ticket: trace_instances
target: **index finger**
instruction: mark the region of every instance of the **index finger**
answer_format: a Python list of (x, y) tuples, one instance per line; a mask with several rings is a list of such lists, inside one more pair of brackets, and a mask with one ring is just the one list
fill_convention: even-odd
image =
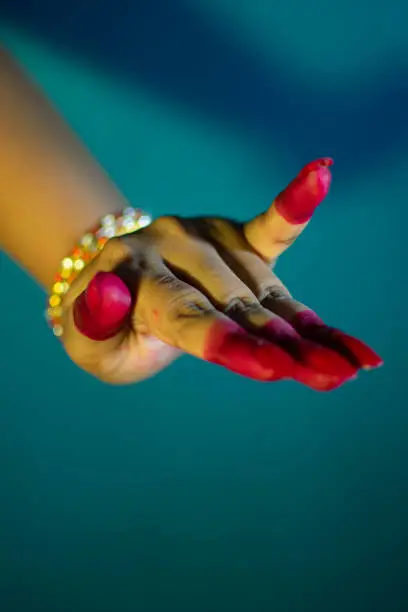
[(275, 199), (267, 211), (256, 217), (244, 226), (244, 233), (247, 240), (254, 250), (266, 260), (272, 260), (278, 256), (291, 245), (304, 230), (317, 208), (328, 194), (331, 182), (331, 173), (329, 168), (333, 162), (331, 158), (322, 158), (306, 165), (298, 175)]

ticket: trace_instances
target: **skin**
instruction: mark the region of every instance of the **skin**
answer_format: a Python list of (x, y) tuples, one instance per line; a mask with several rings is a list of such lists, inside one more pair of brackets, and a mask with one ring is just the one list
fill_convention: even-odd
[[(324, 158), (306, 166), (289, 186), (275, 198), (268, 210), (246, 223), (217, 217), (183, 218), (172, 216), (158, 218), (148, 227), (132, 235), (110, 240), (101, 253), (78, 277), (64, 299), (63, 342), (67, 353), (78, 366), (105, 382), (115, 384), (135, 383), (154, 375), (184, 352), (242, 375), (267, 383), (290, 378), (317, 390), (331, 390), (356, 377), (360, 370), (378, 367), (382, 362), (375, 352), (362, 342), (326, 325), (314, 312), (293, 297), (272, 270), (276, 260), (306, 228), (315, 210), (327, 195), (331, 183), (330, 159)], [(79, 237), (102, 216), (125, 207), (128, 203), (35, 86), (3, 50), (0, 54), (0, 203), (2, 218), (0, 236), (1, 246), (46, 288), (50, 285), (59, 263)]]

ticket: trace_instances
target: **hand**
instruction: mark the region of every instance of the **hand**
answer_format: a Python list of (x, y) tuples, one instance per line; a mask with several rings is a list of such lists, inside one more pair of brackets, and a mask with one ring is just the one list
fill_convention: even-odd
[(313, 311), (294, 299), (271, 269), (277, 258), (305, 229), (314, 211), (327, 195), (331, 180), (330, 159), (310, 163), (275, 200), (266, 212), (245, 224), (217, 217), (192, 218), (160, 217), (147, 228), (130, 235), (110, 240), (101, 253), (76, 280), (64, 300), (64, 344), (69, 355), (80, 367), (104, 381), (115, 384), (131, 383), (151, 376), (166, 366), (182, 353), (187, 353), (261, 382), (291, 378), (317, 390), (331, 390), (356, 377), (359, 370), (378, 367), (383, 362), (370, 348), (360, 341), (325, 324)]

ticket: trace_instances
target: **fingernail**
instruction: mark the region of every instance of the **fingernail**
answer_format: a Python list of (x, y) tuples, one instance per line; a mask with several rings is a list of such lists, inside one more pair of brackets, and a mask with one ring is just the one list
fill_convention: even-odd
[(216, 323), (213, 327), (208, 337), (204, 358), (208, 361), (224, 367), (241, 375), (258, 380), (269, 382), (291, 377), (295, 368), (294, 359), (280, 347), (265, 340), (256, 338), (248, 334), (238, 326), (227, 324)]
[(115, 335), (123, 325), (130, 312), (132, 299), (129, 290), (120, 278), (111, 272), (98, 272), (90, 282), (87, 288), (77, 299), (74, 305), (74, 321), (76, 326), (82, 334), (93, 340), (104, 340)]
[(309, 221), (316, 209), (328, 194), (332, 177), (329, 167), (333, 164), (332, 158), (321, 158), (306, 165), (292, 182), (288, 185), (284, 191), (279, 194), (274, 203), (275, 210), (289, 223), (294, 225), (303, 224)]
[(321, 373), (344, 379), (354, 377), (357, 371), (357, 368), (353, 367), (345, 358), (335, 352), (335, 351), (311, 342), (304, 340), (300, 345), (304, 362)]

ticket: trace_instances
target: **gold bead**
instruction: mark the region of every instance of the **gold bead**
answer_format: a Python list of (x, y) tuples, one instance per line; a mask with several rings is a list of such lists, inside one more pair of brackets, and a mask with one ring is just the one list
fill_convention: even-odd
[(73, 260), (69, 257), (67, 257), (62, 260), (62, 268), (65, 270), (71, 270), (73, 266)]
[(125, 233), (134, 231), (137, 227), (137, 223), (134, 218), (128, 218), (130, 217), (123, 219), (123, 228)]
[(71, 276), (72, 272), (72, 269), (68, 269), (62, 269), (60, 275), (62, 278), (63, 279), (67, 279)]
[(105, 226), (114, 225), (116, 221), (115, 216), (111, 214), (104, 216), (101, 221), (101, 225)]
[(49, 305), (53, 308), (60, 305), (61, 301), (61, 299), (59, 295), (53, 294), (49, 299)]
[(93, 234), (88, 233), (83, 236), (81, 240), (81, 245), (87, 248), (91, 246), (92, 245), (94, 241), (94, 237)]
[(74, 262), (74, 266), (75, 270), (80, 271), (83, 269), (85, 264), (84, 263), (83, 259), (78, 259)]
[(138, 228), (139, 229), (141, 229), (147, 226), (151, 223), (151, 217), (148, 215), (144, 214), (140, 216), (137, 222)]
[(53, 331), (54, 335), (58, 337), (62, 336), (63, 332), (63, 328), (61, 324), (57, 324), (53, 326)]
[(63, 289), (64, 283), (60, 282), (56, 282), (53, 287), (52, 290), (52, 292), (57, 294), (61, 294), (63, 293)]
[(112, 225), (113, 226), (107, 226), (103, 228), (103, 237), (108, 238), (108, 239), (111, 238), (115, 237), (117, 234), (116, 227)]
[(62, 315), (62, 310), (61, 306), (54, 306), (56, 307), (49, 308), (47, 311), (47, 317), (50, 319), (60, 318)]

